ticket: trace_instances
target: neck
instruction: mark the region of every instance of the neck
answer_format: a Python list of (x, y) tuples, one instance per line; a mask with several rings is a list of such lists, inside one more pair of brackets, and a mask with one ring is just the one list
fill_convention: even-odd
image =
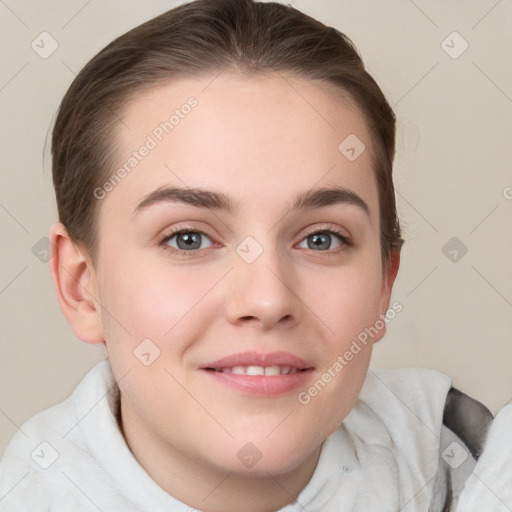
[(210, 465), (207, 461), (194, 458), (168, 443), (145, 425), (125, 407), (121, 406), (121, 428), (128, 446), (139, 463), (159, 486), (176, 499), (193, 508), (207, 512), (238, 512), (242, 509), (246, 512), (273, 512), (295, 501), (314, 473), (321, 450), (321, 446), (306, 457), (298, 467), (286, 473), (274, 475), (267, 471), (254, 475), (239, 474), (233, 471), (229, 471)]

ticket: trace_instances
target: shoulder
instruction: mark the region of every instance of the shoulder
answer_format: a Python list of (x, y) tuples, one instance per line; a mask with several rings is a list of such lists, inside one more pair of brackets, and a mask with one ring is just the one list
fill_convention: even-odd
[[(378, 444), (385, 447), (393, 454), (400, 480), (400, 485), (404, 501), (415, 500), (416, 493), (430, 496), (429, 512), (441, 512), (456, 504), (461, 491), (472, 472), (485, 445), (488, 431), (493, 419), (489, 410), (481, 403), (453, 387), (450, 377), (440, 372), (424, 368), (406, 368), (394, 370), (369, 370), (367, 377), (352, 413), (347, 417), (349, 430), (365, 445)], [(415, 479), (421, 483), (418, 489)]]
[(369, 369), (367, 377), (365, 382), (365, 386), (369, 385), (373, 387), (383, 385), (395, 393), (401, 396), (407, 396), (411, 391), (423, 393), (433, 388), (444, 389), (449, 389), (451, 382), (450, 377), (438, 371), (422, 367), (406, 367), (408, 368), (390, 369)]
[(73, 407), (69, 399), (59, 404), (39, 413), (31, 418), (20, 427), (6, 448), (0, 464), (0, 495), (2, 505), (9, 511), (22, 510), (49, 510), (50, 495), (48, 488), (49, 482), (55, 477), (51, 467), (64, 451), (62, 448), (63, 442), (61, 438), (65, 429), (70, 427)]
[[(430, 511), (434, 512), (454, 509), (484, 450), (488, 452), (492, 449), (489, 445), (489, 435), (494, 416), (486, 406), (453, 386), (450, 378), (440, 372), (423, 368), (407, 368), (398, 370), (386, 370), (374, 371), (370, 376), (367, 393), (361, 395), (372, 403), (389, 425), (403, 425), (402, 436), (408, 425), (412, 425), (419, 436), (412, 435), (419, 446), (414, 448), (412, 444), (407, 448), (420, 454), (419, 461), (425, 467), (430, 457), (436, 457), (436, 466), (431, 495)], [(378, 400), (387, 397), (387, 404), (378, 404)], [(396, 432), (395, 439), (400, 439), (398, 433), (401, 430), (394, 427)], [(395, 414), (398, 421), (392, 422)]]
[(451, 387), (451, 378), (442, 373), (431, 369), (416, 367), (406, 368), (389, 370), (369, 370), (360, 394), (359, 399), (366, 404), (387, 424), (391, 427), (398, 427), (403, 429), (412, 424), (421, 428), (421, 425), (437, 434), (442, 423), (443, 411), (447, 395)]
[(111, 375), (107, 361), (102, 361), (90, 370), (83, 378), (68, 398), (61, 402), (33, 416), (19, 427), (17, 432), (12, 438), (5, 451), (2, 464), (14, 454), (27, 455), (27, 449), (31, 455), (33, 449), (37, 448), (38, 443), (70, 439), (76, 440), (76, 428), (84, 415), (94, 407), (97, 397), (106, 395), (109, 390), (109, 380)]
[(358, 399), (344, 423), (360, 450), (368, 451), (378, 446), (392, 454), (405, 503), (421, 490), (416, 482), (428, 482), (436, 473), (439, 456), (439, 434), (442, 426), (444, 406), (447, 394), (451, 386), (451, 378), (439, 372), (423, 368), (405, 368), (394, 370), (369, 370)]
[(512, 444), (509, 439), (512, 431), (512, 403), (508, 402), (497, 414), (488, 429), (481, 453), (475, 468), (462, 489), (458, 505), (457, 511), (462, 512), (477, 510), (512, 510), (512, 474), (510, 469), (512, 465)]
[[(94, 388), (101, 389), (105, 387), (105, 361), (96, 366), (86, 375), (68, 398), (62, 402), (37, 414), (21, 425), (6, 448), (0, 464), (0, 497), (4, 506), (11, 505), (7, 510), (16, 510), (15, 503), (23, 504), (22, 510), (48, 510), (44, 506), (46, 496), (50, 496), (50, 489), (62, 476), (61, 468), (72, 465), (78, 456), (82, 458), (87, 448), (78, 427), (82, 412), (93, 405)], [(38, 500), (32, 509), (31, 500)]]

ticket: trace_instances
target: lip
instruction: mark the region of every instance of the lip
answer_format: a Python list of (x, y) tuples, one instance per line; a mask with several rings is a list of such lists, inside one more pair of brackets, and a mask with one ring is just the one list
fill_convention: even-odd
[(216, 369), (235, 366), (239, 365), (244, 366), (287, 366), (295, 367), (301, 370), (313, 368), (305, 360), (290, 353), (282, 351), (263, 354), (253, 351), (247, 351), (241, 353), (233, 354), (209, 363), (202, 365), (201, 369), (205, 369), (209, 368)]
[[(274, 397), (286, 394), (304, 386), (311, 377), (314, 368), (303, 359), (287, 352), (274, 352), (265, 354), (254, 352), (245, 352), (231, 355), (206, 364), (198, 369), (216, 382), (246, 394), (264, 397)], [(234, 366), (290, 366), (298, 369), (298, 373), (271, 376), (261, 375), (251, 375), (227, 373), (220, 371), (214, 371), (223, 368), (229, 368)]]

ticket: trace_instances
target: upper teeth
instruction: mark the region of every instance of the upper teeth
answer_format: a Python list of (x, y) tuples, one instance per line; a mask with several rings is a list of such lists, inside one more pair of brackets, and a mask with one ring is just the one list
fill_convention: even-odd
[(298, 368), (295, 367), (293, 368), (289, 366), (270, 366), (266, 367), (260, 366), (248, 366), (238, 365), (236, 366), (223, 368), (218, 370), (227, 373), (239, 374), (248, 375), (262, 375), (273, 376), (280, 375), (293, 374), (297, 372)]

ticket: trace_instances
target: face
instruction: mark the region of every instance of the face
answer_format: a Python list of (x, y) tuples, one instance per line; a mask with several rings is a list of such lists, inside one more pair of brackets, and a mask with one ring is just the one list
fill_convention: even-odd
[(353, 406), (365, 377), (373, 343), (384, 331), (354, 348), (354, 339), (382, 318), (389, 304), (389, 285), (381, 264), (377, 191), (370, 136), (361, 113), (352, 105), (334, 100), (328, 86), (280, 75), (245, 76), (225, 73), (220, 76), (169, 83), (138, 96), (124, 111), (116, 138), (119, 168), (125, 169), (100, 192), (98, 255), (95, 279), (103, 332), (112, 366), (119, 384), (125, 436), (131, 446), (158, 447), (154, 456), (242, 474), (284, 474), (318, 458), (320, 444), (338, 427)]

